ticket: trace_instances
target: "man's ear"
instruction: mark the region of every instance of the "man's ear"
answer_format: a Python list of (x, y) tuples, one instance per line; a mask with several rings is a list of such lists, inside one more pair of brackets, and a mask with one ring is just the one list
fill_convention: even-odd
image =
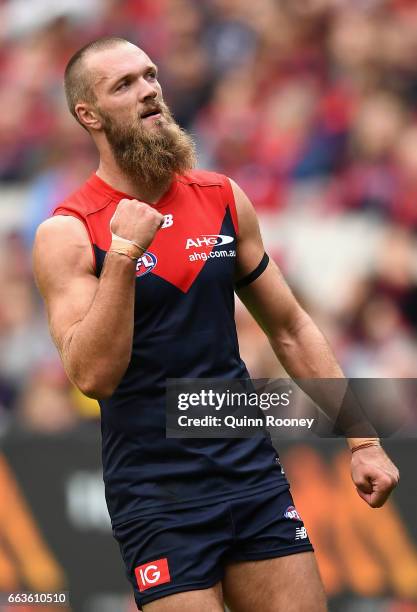
[(75, 111), (78, 118), (81, 124), (88, 130), (100, 130), (102, 127), (102, 121), (99, 115), (96, 110), (86, 103), (78, 103), (75, 107)]

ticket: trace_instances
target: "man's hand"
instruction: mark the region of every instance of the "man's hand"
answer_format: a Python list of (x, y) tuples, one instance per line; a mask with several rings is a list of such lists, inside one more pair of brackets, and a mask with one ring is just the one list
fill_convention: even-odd
[(121, 199), (110, 222), (110, 226), (111, 232), (123, 239), (135, 242), (146, 250), (153, 240), (158, 229), (160, 228), (164, 218), (160, 213), (151, 206), (147, 204), (134, 199)]
[(391, 492), (399, 482), (399, 472), (380, 445), (355, 450), (352, 455), (351, 466), (351, 471), (352, 479), (357, 489), (359, 496), (367, 502), (371, 507), (376, 508), (380, 507), (385, 503)]

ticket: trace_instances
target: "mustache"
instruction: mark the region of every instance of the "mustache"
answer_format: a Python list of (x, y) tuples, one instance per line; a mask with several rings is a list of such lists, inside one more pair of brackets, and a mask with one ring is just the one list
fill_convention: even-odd
[(162, 109), (161, 109), (160, 105), (154, 105), (152, 106), (146, 107), (140, 114), (140, 118), (144, 118), (152, 114), (161, 113), (162, 113)]
[(169, 122), (173, 121), (173, 117), (167, 105), (163, 101), (158, 103), (150, 104), (141, 111), (138, 116), (139, 120), (143, 119), (150, 115), (159, 113)]

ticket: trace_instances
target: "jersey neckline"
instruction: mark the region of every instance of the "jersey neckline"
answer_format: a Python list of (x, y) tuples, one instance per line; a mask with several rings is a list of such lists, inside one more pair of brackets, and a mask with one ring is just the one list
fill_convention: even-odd
[[(94, 172), (87, 181), (88, 185), (101, 194), (109, 196), (113, 199), (137, 199), (135, 197), (115, 189), (109, 184), (102, 179)], [(175, 175), (169, 188), (157, 202), (151, 203), (141, 199), (140, 201), (148, 204), (157, 209), (164, 207), (168, 203), (175, 197), (178, 187), (177, 175)]]

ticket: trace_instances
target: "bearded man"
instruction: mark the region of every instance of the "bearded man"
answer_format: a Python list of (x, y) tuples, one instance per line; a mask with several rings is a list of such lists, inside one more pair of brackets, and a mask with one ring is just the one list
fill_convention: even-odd
[[(83, 393), (100, 401), (102, 420), (103, 464), (107, 505), (138, 606), (149, 612), (223, 611), (225, 600), (232, 611), (324, 612), (327, 605), (308, 534), (293, 503), (288, 484), (270, 439), (167, 439), (165, 435), (165, 395), (167, 378), (249, 378), (246, 368), (240, 357), (234, 320), (234, 290), (261, 324), (282, 364), (293, 378), (337, 378), (343, 375), (324, 337), (293, 296), (275, 264), (266, 256), (253, 207), (241, 189), (224, 175), (194, 169), (195, 159), (192, 139), (177, 126), (164, 103), (155, 65), (140, 48), (120, 38), (101, 38), (78, 51), (69, 61), (64, 78), (70, 112), (92, 137), (100, 155), (99, 167), (86, 183), (57, 207), (53, 216), (39, 227), (35, 247), (35, 274), (48, 308), (50, 328), (69, 378)], [(351, 439), (353, 479), (361, 496), (372, 506), (382, 505), (397, 482), (399, 474), (376, 439)]]

